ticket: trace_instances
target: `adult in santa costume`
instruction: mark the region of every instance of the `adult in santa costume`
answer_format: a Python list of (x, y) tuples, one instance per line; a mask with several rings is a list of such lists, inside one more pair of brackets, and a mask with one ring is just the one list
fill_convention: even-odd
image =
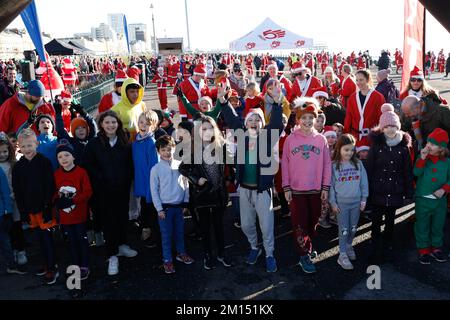
[(445, 56), (442, 49), (439, 53), (437, 60), (438, 70), (438, 72), (442, 73), (444, 72), (445, 60)]
[(341, 54), (338, 54), (336, 59), (334, 63), (334, 68), (335, 72), (337, 75), (341, 75), (341, 71), (343, 67), (346, 63), (346, 61), (342, 58)]
[[(253, 58), (252, 54), (250, 54), (246, 57), (245, 61), (245, 65), (247, 70), (247, 74), (250, 76), (253, 76), (254, 72), (253, 62)], [(445, 62), (445, 57), (444, 59), (444, 64)]]
[(396, 70), (396, 74), (398, 74), (399, 71), (402, 67), (403, 69), (403, 59), (401, 51), (399, 51), (395, 61), (396, 66), (397, 66)]
[(162, 110), (168, 109), (167, 108), (167, 76), (164, 72), (164, 68), (162, 67), (158, 67), (157, 72), (152, 80), (152, 83), (156, 83), (157, 85), (158, 97), (160, 102), (160, 106)]
[(269, 65), (267, 69), (269, 76), (268, 80), (267, 80), (263, 87), (262, 94), (263, 95), (265, 95), (267, 91), (267, 83), (269, 79), (279, 80), (281, 85), (282, 92), (285, 97), (290, 97), (292, 93), (292, 84), (290, 80), (285, 77), (283, 73), (278, 71), (278, 69), (277, 65), (274, 61), (271, 65)]
[[(198, 110), (199, 110), (198, 101), (202, 96), (210, 96), (209, 87), (205, 84), (204, 79), (206, 76), (206, 67), (202, 64), (200, 64), (195, 67), (193, 75), (187, 79), (181, 82), (179, 89), (181, 89), (183, 93), (192, 106)], [(193, 119), (187, 112), (184, 106), (179, 99), (179, 108), (180, 116), (182, 120), (187, 119)]]
[(323, 86), (325, 87), (330, 99), (337, 100), (334, 102), (338, 102), (339, 92), (339, 91), (341, 87), (341, 82), (339, 78), (334, 72), (333, 67), (329, 66), (325, 68), (322, 83), (323, 81)]
[(347, 109), (347, 102), (350, 96), (355, 93), (357, 89), (355, 79), (352, 73), (352, 68), (349, 64), (345, 64), (342, 69), (342, 73), (343, 79), (341, 83), (341, 89), (339, 93), (341, 97), (341, 103), (345, 109), (346, 107)]
[(129, 78), (133, 78), (137, 81), (139, 82), (139, 77), (142, 72), (134, 63), (127, 69), (127, 74)]
[(365, 69), (366, 67), (366, 65), (364, 57), (360, 54), (357, 61), (357, 70)]
[(168, 68), (168, 78), (169, 84), (170, 86), (174, 86), (176, 82), (177, 78), (177, 75), (180, 71), (180, 63), (177, 58), (176, 56), (173, 56), (170, 61)]
[(322, 73), (324, 73), (326, 68), (328, 67), (329, 61), (329, 56), (325, 52), (322, 56), (320, 64), (321, 66)]
[(381, 107), (385, 102), (383, 95), (378, 92), (373, 88), (373, 84), (371, 74), (368, 70), (365, 69), (356, 71), (356, 82), (358, 87), (358, 91), (352, 94), (348, 100), (347, 103), (346, 115), (344, 123), (344, 133), (351, 133), (360, 144), (369, 146), (368, 136), (372, 128), (378, 125), (381, 114)]
[(444, 104), (447, 104), (447, 101), (443, 98), (439, 96), (436, 90), (431, 87), (427, 82), (424, 77), (423, 71), (419, 69), (416, 65), (410, 73), (410, 78), (407, 86), (405, 90), (401, 92), (400, 96), (400, 100), (402, 100), (409, 95), (413, 95), (419, 98), (433, 94), (437, 94), (443, 105)]
[(305, 66), (311, 70), (311, 74), (314, 74), (315, 72), (315, 63), (313, 55), (310, 53), (308, 53), (305, 58)]
[(104, 95), (101, 100), (98, 108), (98, 112), (101, 113), (110, 109), (115, 105), (120, 102), (121, 98), (121, 88), (123, 83), (128, 77), (125, 72), (119, 69), (116, 74), (115, 81), (114, 89), (113, 91), (109, 93)]
[(34, 71), (44, 86), (45, 90), (45, 98), (50, 99), (55, 97), (60, 94), (64, 89), (64, 85), (63, 81), (60, 76), (53, 67), (53, 66), (47, 53), (46, 56), (46, 62), (41, 61), (39, 67)]
[(62, 71), (63, 82), (66, 88), (71, 88), (75, 87), (75, 85), (78, 79), (77, 70), (75, 66), (73, 64), (70, 58), (64, 58), (63, 61), (61, 69)]
[(293, 64), (291, 72), (295, 80), (293, 82), (291, 94), (288, 99), (291, 104), (295, 98), (300, 97), (312, 97), (313, 94), (316, 88), (322, 87), (322, 83), (320, 79), (311, 75), (311, 71), (308, 67), (307, 69), (301, 62), (297, 62)]

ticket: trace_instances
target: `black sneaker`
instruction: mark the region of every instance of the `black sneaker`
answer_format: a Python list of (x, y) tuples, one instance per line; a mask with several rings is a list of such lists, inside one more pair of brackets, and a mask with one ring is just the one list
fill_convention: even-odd
[(214, 269), (213, 262), (210, 256), (208, 255), (206, 255), (204, 259), (204, 267), (206, 270), (210, 270)]
[(51, 285), (55, 284), (59, 275), (58, 271), (48, 271), (45, 276), (45, 282), (47, 285)]
[(217, 261), (218, 261), (222, 263), (224, 267), (232, 267), (233, 265), (232, 261), (225, 255), (221, 256), (219, 256), (217, 257)]
[(6, 272), (9, 274), (16, 274), (23, 275), (27, 273), (27, 272), (24, 266), (18, 265), (19, 264), (14, 264), (6, 269)]
[(447, 260), (447, 258), (446, 258), (441, 250), (436, 250), (432, 252), (431, 251), (430, 256), (433, 258), (438, 262), (446, 262)]
[(418, 257), (420, 263), (424, 265), (430, 265), (431, 263), (431, 258), (429, 254), (423, 254), (419, 256), (419, 259)]

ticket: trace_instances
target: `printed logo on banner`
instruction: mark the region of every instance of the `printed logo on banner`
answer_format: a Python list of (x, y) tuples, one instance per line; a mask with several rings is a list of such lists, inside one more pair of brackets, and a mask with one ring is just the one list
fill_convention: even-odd
[(272, 40), (277, 38), (281, 38), (285, 37), (285, 35), (286, 31), (282, 30), (274, 30), (268, 29), (270, 30), (263, 31), (262, 35), (259, 35), (259, 37), (263, 40)]
[(246, 44), (246, 48), (248, 49), (252, 49), (255, 48), (256, 44), (254, 42), (250, 42)]
[(296, 46), (299, 47), (304, 46), (305, 42), (304, 40), (299, 40), (296, 42)]
[(274, 41), (271, 43), (271, 47), (274, 48), (276, 48), (280, 46), (281, 42), (280, 44), (280, 41)]

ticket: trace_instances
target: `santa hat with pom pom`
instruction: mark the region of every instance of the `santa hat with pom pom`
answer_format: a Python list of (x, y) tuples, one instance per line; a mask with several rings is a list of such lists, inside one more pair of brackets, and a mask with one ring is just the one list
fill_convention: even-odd
[(398, 128), (399, 130), (401, 127), (399, 116), (394, 112), (394, 108), (392, 104), (386, 103), (381, 106), (381, 110), (382, 114), (380, 117), (379, 124), (380, 128), (382, 129), (387, 126), (394, 126)]

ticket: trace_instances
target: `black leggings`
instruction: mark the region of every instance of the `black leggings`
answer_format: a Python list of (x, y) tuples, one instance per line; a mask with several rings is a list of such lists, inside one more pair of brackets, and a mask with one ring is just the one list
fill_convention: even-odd
[(22, 222), (20, 221), (15, 221), (12, 225), (12, 226), (9, 233), (11, 245), (14, 250), (20, 251), (24, 251), (25, 249), (25, 239), (24, 232), (22, 228)]
[(224, 209), (217, 207), (207, 207), (205, 208), (200, 208), (196, 209), (199, 218), (199, 222), (200, 228), (203, 238), (204, 253), (210, 255), (212, 254), (211, 247), (211, 234), (210, 229), (212, 224), (214, 230), (217, 247), (217, 255), (222, 257), (224, 250), (224, 227), (223, 223)]
[(151, 228), (151, 241), (156, 244), (160, 247), (161, 245), (161, 236), (159, 224), (158, 219), (158, 214), (155, 207), (154, 207), (153, 203), (147, 203), (145, 196), (140, 198), (141, 209), (141, 213), (140, 217), (142, 228)]
[(91, 217), (88, 218), (86, 225), (87, 230), (92, 230), (96, 233), (98, 233), (102, 231), (101, 223), (100, 219), (99, 204), (98, 197), (94, 195), (90, 198), (89, 202), (89, 206), (92, 214), (91, 213)]
[[(395, 213), (398, 207), (373, 206), (372, 217), (371, 235), (373, 244), (380, 250), (383, 246), (388, 246), (392, 245), (393, 241), (393, 233), (395, 218)], [(385, 217), (385, 227), (383, 237), (381, 237), (381, 226), (383, 223), (383, 214)]]
[(55, 248), (53, 236), (53, 229), (40, 229), (39, 227), (35, 230), (40, 244), (41, 253), (44, 259), (44, 263), (48, 271), (56, 271), (55, 252)]

